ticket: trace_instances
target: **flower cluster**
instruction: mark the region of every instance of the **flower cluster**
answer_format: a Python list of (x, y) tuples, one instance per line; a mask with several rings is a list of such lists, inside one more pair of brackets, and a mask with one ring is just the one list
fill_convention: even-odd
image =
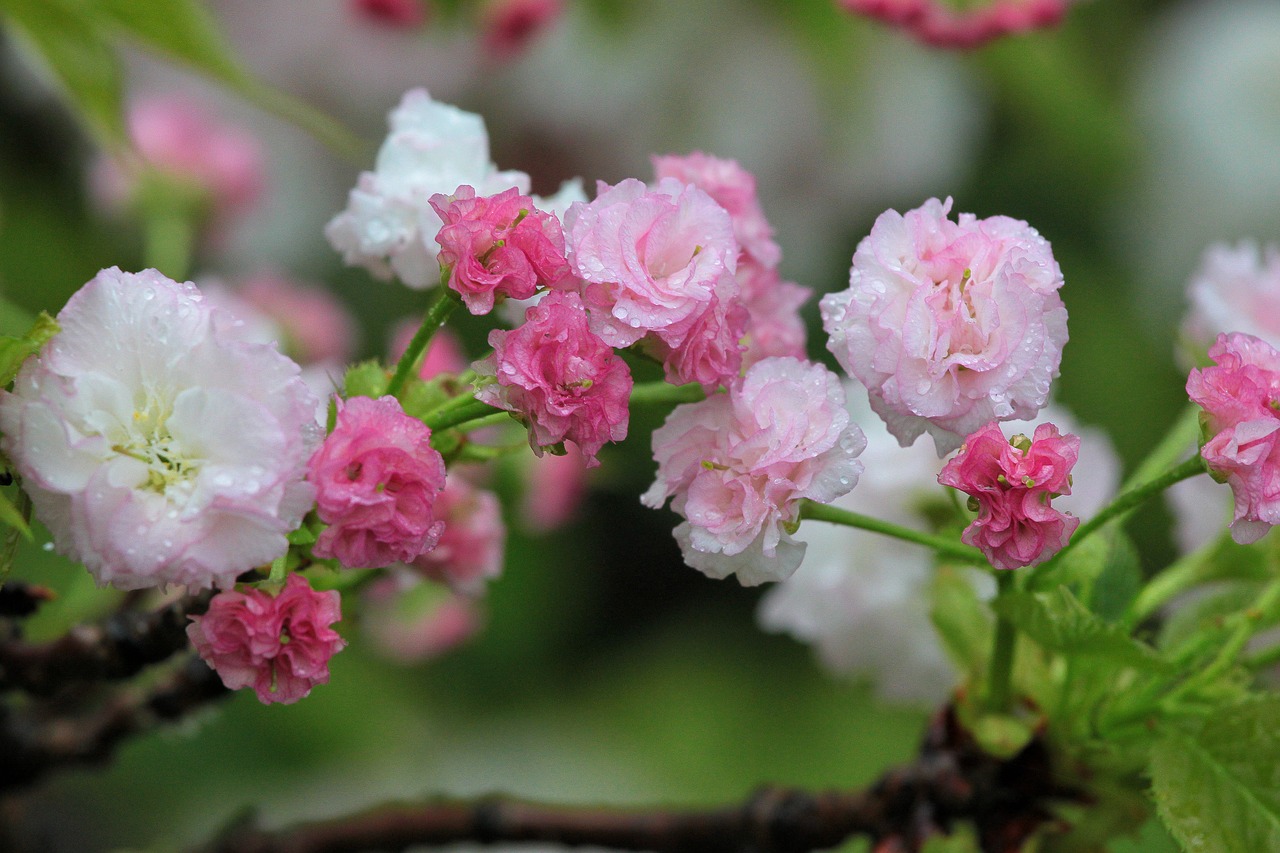
[(938, 476), (938, 481), (968, 494), (976, 504), (980, 514), (963, 532), (961, 540), (980, 549), (995, 569), (1010, 569), (1038, 564), (1063, 549), (1080, 520), (1051, 507), (1051, 498), (1071, 492), (1070, 472), (1079, 455), (1080, 439), (1073, 435), (1061, 435), (1054, 424), (1038, 425), (1031, 439), (1019, 435), (1008, 441), (994, 421), (968, 437), (957, 455), (949, 461)]
[(828, 347), (843, 367), (868, 388), (873, 408), (905, 447), (926, 431), (932, 436), (940, 456), (955, 449), (966, 436), (992, 420), (1029, 419), (1045, 404), (1067, 337), (1067, 313), (1057, 293), (1063, 277), (1046, 241), (1026, 223), (1001, 216), (982, 219), (962, 213), (956, 223), (947, 218), (952, 202), (933, 199), (907, 213), (883, 212), (854, 253), (849, 289), (821, 299), (823, 324), (830, 337)]
[(274, 596), (259, 588), (244, 592), (226, 591), (214, 596), (205, 615), (192, 616), (186, 632), (200, 655), (217, 673), (228, 689), (253, 688), (262, 704), (291, 704), (307, 696), (314, 686), (329, 682), (328, 660), (345, 646), (345, 642), (330, 626), (341, 619), (338, 592), (315, 592), (301, 575), (291, 574), (279, 594)]
[(430, 446), (430, 430), (419, 420), (406, 416), (394, 396), (377, 399), (354, 397), (339, 405), (336, 426), (308, 463), (308, 478), (316, 490), (316, 508), (321, 520), (329, 525), (320, 535), (312, 551), (319, 557), (336, 559), (349, 568), (378, 568), (415, 559), (437, 545), (445, 524), (434, 516), (434, 505), (445, 483), (445, 465), (440, 453)]
[(686, 563), (715, 578), (735, 573), (743, 585), (752, 585), (789, 576), (801, 562), (805, 546), (790, 536), (803, 498), (826, 503), (852, 489), (863, 467), (857, 459), (866, 442), (859, 428), (850, 422), (840, 381), (826, 368), (788, 358), (769, 358), (755, 364), (723, 394), (677, 407), (653, 436), (654, 455), (659, 464), (656, 481), (641, 499), (647, 506), (658, 507), (672, 496), (672, 508), (687, 520), (675, 529)]
[(1204, 409), (1201, 421), (1206, 440), (1200, 453), (1215, 478), (1230, 485), (1236, 503), (1230, 530), (1234, 540), (1245, 545), (1258, 539), (1280, 520), (1280, 352), (1256, 337), (1238, 333), (1220, 335), (1208, 352), (1215, 366), (1191, 371), (1186, 388), (1189, 398)]
[(100, 583), (130, 589), (177, 583), (196, 587), (231, 586), (240, 573), (284, 554), (287, 534), (296, 528), (311, 505), (314, 491), (303, 479), (306, 461), (320, 436), (313, 417), (318, 405), (293, 363), (271, 347), (246, 340), (230, 316), (208, 305), (194, 285), (175, 283), (152, 269), (134, 275), (112, 268), (103, 271), (76, 293), (57, 316), (61, 329), (19, 373), (12, 392), (0, 392), (0, 446), (21, 475), (41, 520), (48, 526), (59, 551), (83, 563)]

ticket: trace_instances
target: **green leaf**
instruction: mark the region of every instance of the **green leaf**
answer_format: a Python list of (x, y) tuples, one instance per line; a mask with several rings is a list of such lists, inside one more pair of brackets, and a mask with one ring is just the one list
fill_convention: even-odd
[(119, 62), (115, 52), (94, 21), (75, 0), (0, 0), (0, 10), (42, 57), (59, 84), (90, 127), (108, 144), (122, 145), (126, 138), (122, 114), (123, 80)]
[(1166, 666), (1153, 650), (1128, 636), (1122, 629), (1108, 624), (1091, 612), (1064, 586), (1048, 593), (1013, 592), (1001, 596), (992, 603), (993, 610), (1006, 618), (1044, 649), (1068, 655), (1098, 656), (1124, 665), (1145, 669), (1161, 669)]
[(41, 312), (35, 323), (29, 331), (21, 337), (0, 336), (0, 386), (6, 386), (12, 381), (27, 358), (36, 353), (60, 328), (56, 321), (45, 312)]
[(1254, 604), (1262, 587), (1262, 583), (1254, 581), (1229, 581), (1217, 584), (1192, 600), (1171, 608), (1169, 615), (1162, 627), (1158, 639), (1158, 644), (1161, 649), (1173, 650), (1201, 645), (1198, 640), (1202, 635), (1222, 636), (1227, 629), (1226, 617), (1245, 611)]
[(204, 74), (226, 85), (260, 107), (303, 128), (334, 149), (353, 156), (361, 150), (361, 143), (338, 122), (301, 102), (259, 82), (243, 68), (218, 30), (212, 17), (197, 0), (79, 0), (95, 9), (109, 26), (146, 47)]
[(943, 564), (938, 568), (931, 589), (931, 618), (948, 652), (954, 661), (967, 675), (970, 681), (977, 681), (983, 672), (992, 644), (992, 620), (989, 612), (977, 595), (974, 586), (964, 574), (965, 570)]
[(454, 396), (445, 385), (457, 386), (456, 378), (450, 377), (434, 379), (426, 382), (411, 378), (401, 392), (400, 397), (405, 413), (420, 420)]
[(1231, 853), (1280, 850), (1280, 785), (1277, 778), (1280, 758), (1280, 700), (1274, 696), (1246, 702), (1216, 713), (1190, 729), (1171, 728), (1153, 750), (1151, 766), (1152, 785), (1159, 816), (1185, 850), (1200, 853)]
[(1139, 554), (1132, 540), (1117, 526), (1098, 538), (1107, 538), (1109, 547), (1106, 558), (1089, 592), (1088, 600), (1090, 609), (1106, 621), (1113, 622), (1120, 618), (1137, 595), (1142, 585), (1142, 574)]

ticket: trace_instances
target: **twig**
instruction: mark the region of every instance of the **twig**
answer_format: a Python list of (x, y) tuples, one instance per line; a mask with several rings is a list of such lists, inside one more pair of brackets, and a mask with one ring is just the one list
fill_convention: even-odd
[(8, 705), (0, 705), (0, 780), (0, 794), (29, 785), (49, 772), (65, 766), (100, 762), (109, 759), (119, 742), (128, 737), (151, 729), (163, 722), (178, 719), (229, 693), (217, 675), (198, 657), (192, 656), (172, 674), (146, 692), (124, 687), (97, 710), (85, 715), (49, 717), (36, 708), (19, 711)]
[(128, 678), (150, 665), (165, 660), (188, 646), (186, 631), (188, 616), (205, 612), (212, 595), (210, 591), (186, 596), (159, 611), (145, 613), (129, 610), (119, 611), (98, 624), (77, 626), (57, 640), (44, 644), (30, 644), (18, 640), (0, 641), (0, 692), (19, 688), (35, 695), (50, 695), (72, 682)]
[(889, 773), (865, 792), (812, 792), (797, 789), (765, 788), (740, 805), (701, 810), (592, 808), (538, 804), (505, 797), (491, 797), (469, 801), (440, 799), (418, 804), (390, 805), (340, 818), (298, 825), (276, 831), (259, 830), (250, 822), (232, 826), (198, 853), (355, 853), (359, 851), (401, 851), (417, 845), (441, 845), (465, 841), (482, 844), (531, 842), (677, 853), (792, 853), (834, 847), (853, 835), (870, 836), (878, 853), (919, 851), (928, 837), (951, 830), (955, 820), (973, 821), (985, 853), (1013, 853), (1050, 818), (1048, 803), (1054, 799), (1082, 799), (1079, 792), (1059, 787), (1053, 780), (1046, 747), (1037, 737), (1015, 757), (1003, 761), (983, 753), (947, 708), (932, 722), (917, 762)]

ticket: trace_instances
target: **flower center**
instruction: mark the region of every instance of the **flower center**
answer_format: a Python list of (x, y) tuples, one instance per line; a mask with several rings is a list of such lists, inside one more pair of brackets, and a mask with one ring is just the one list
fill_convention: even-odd
[(148, 475), (143, 487), (165, 495), (170, 488), (194, 479), (199, 469), (199, 462), (186, 457), (180, 444), (169, 432), (167, 422), (171, 412), (169, 406), (163, 403), (154, 395), (149, 395), (145, 406), (134, 411), (132, 428), (128, 432), (127, 441), (112, 446), (114, 450), (144, 463), (148, 469)]

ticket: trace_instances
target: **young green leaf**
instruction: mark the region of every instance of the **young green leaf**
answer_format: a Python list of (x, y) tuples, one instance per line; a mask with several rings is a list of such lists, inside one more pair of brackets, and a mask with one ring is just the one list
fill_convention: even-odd
[(960, 569), (944, 565), (937, 570), (931, 590), (931, 618), (951, 658), (967, 675), (971, 681), (976, 681), (984, 670), (992, 642), (992, 620), (986, 607), (979, 599), (973, 585)]
[(1171, 728), (1153, 750), (1151, 767), (1152, 787), (1160, 817), (1184, 849), (1198, 853), (1231, 853), (1280, 850), (1280, 787), (1277, 783), (1277, 770), (1280, 766), (1280, 699), (1272, 695), (1227, 708), (1186, 729)]
[(1145, 669), (1161, 669), (1166, 665), (1151, 648), (1131, 638), (1121, 629), (1108, 624), (1091, 612), (1064, 586), (1048, 593), (1013, 592), (1001, 596), (992, 603), (993, 608), (1046, 650), (1069, 655), (1099, 656), (1127, 666)]
[(21, 337), (0, 336), (0, 386), (6, 386), (13, 380), (25, 360), (38, 351), (42, 345), (60, 330), (56, 321), (46, 313), (41, 312), (35, 323), (29, 331)]

